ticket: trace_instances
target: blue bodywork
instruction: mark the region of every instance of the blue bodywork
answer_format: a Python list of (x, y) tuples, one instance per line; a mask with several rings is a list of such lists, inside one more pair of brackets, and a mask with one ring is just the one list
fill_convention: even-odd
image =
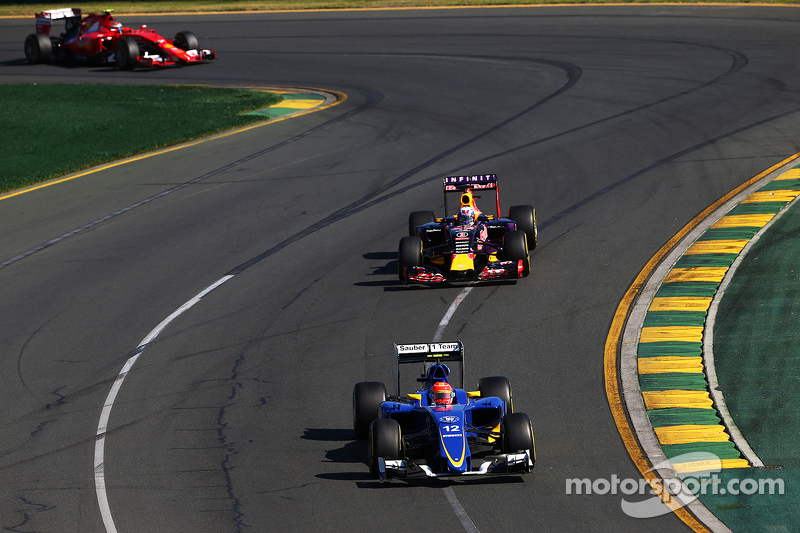
[(433, 363), (427, 369), (425, 375), (417, 380), (424, 383), (424, 387), (416, 392), (405, 397), (394, 396), (381, 403), (379, 409), (379, 418), (390, 418), (399, 422), (402, 438), (403, 460), (380, 459), (379, 478), (397, 477), (401, 478), (491, 474), (517, 474), (530, 472), (533, 466), (532, 452), (507, 454), (499, 453), (502, 446), (501, 422), (506, 413), (507, 407), (502, 399), (495, 397), (478, 398), (478, 393), (468, 393), (462, 388), (453, 388), (455, 395), (452, 405), (445, 407), (435, 405), (430, 396), (430, 391), (436, 381), (450, 381), (450, 368), (442, 363)]

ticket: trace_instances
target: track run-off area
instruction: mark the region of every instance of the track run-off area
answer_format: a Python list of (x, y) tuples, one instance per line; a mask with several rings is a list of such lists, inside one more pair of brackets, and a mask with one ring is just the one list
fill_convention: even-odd
[[(0, 79), (2, 83), (144, 83), (305, 88), (333, 96), (319, 110), (144, 157), (0, 200), (0, 299), (2, 303), (0, 349), (0, 524), (8, 531), (284, 531), (442, 528), (449, 531), (791, 531), (796, 450), (791, 447), (793, 362), (768, 343), (790, 346), (794, 336), (790, 238), (797, 222), (791, 205), (760, 235), (751, 222), (769, 210), (743, 198), (711, 228), (683, 242), (753, 241), (726, 283), (734, 258), (705, 257), (702, 265), (687, 257), (727, 253), (718, 249), (659, 261), (748, 182), (778, 183), (800, 149), (800, 70), (796, 65), (800, 11), (789, 6), (582, 6), (149, 16), (117, 16), (126, 25), (147, 24), (166, 36), (188, 29), (219, 54), (217, 62), (192, 68), (122, 72), (104, 66), (28, 65), (21, 50), (34, 18), (0, 20)], [(466, 345), (467, 383), (492, 374), (510, 377), (516, 408), (532, 416), (538, 461), (533, 475), (464, 481), (378, 483), (368, 474), (365, 442), (356, 440), (351, 425), (351, 391), (356, 381), (393, 379), (392, 344), (459, 339)], [(502, 205), (534, 204), (540, 231), (530, 276), (516, 283), (410, 289), (397, 282), (396, 249), (411, 210), (442, 210), (441, 178), (450, 174), (497, 173)], [(726, 284), (713, 315), (713, 367), (732, 421), (768, 471), (727, 461), (753, 461), (734, 442), (717, 473), (720, 487), (733, 478), (783, 478), (786, 495), (706, 495), (671, 512), (648, 491), (603, 491), (604, 480), (617, 479), (623, 489), (665, 474), (648, 441), (672, 460), (691, 442), (723, 442), (701, 411), (720, 403), (713, 397), (701, 406), (672, 405), (668, 391), (700, 392), (696, 349), (673, 328), (697, 328), (698, 312), (706, 316), (715, 295), (688, 293), (704, 283)], [(668, 270), (651, 295), (635, 344), (620, 337), (632, 289), (644, 288), (660, 263)], [(621, 401), (634, 395), (620, 379), (617, 399), (609, 384), (633, 366), (643, 407), (638, 415)], [(780, 296), (778, 310), (764, 313), (762, 286)], [(652, 435), (626, 434), (623, 426), (645, 420)], [(42, 128), (59, 128), (43, 102)], [(570, 490), (576, 480), (589, 480), (591, 493)], [(120, 125), (111, 135), (137, 136)], [(639, 345), (627, 364), (626, 349)], [(759, 311), (748, 316), (748, 298)]]

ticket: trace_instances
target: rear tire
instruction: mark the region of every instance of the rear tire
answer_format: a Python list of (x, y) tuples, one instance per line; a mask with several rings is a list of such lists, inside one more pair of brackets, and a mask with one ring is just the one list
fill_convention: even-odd
[(199, 43), (197, 37), (192, 32), (188, 31), (184, 31), (177, 33), (173, 40), (173, 45), (185, 51), (190, 50), (197, 50), (199, 47)]
[(53, 48), (52, 42), (47, 35), (40, 33), (28, 35), (24, 42), (24, 50), (26, 58), (31, 64), (46, 63), (51, 59)]
[(478, 388), (481, 398), (488, 397), (497, 397), (504, 401), (506, 408), (506, 415), (513, 413), (513, 408), (512, 393), (510, 383), (507, 377), (499, 376), (481, 378), (478, 383)]
[(523, 230), (514, 230), (506, 233), (504, 237), (504, 256), (507, 261), (514, 261), (523, 260), (523, 266), (522, 277), (527, 277), (530, 273), (530, 260), (526, 236)]
[(369, 443), (369, 469), (374, 478), (379, 478), (379, 471), (378, 458), (383, 457), (384, 459), (397, 460), (402, 459), (402, 437), (399, 423), (393, 419), (379, 418), (370, 425), (368, 445)]
[(435, 216), (434, 212), (430, 211), (418, 211), (412, 212), (409, 216), (409, 236), (418, 236), (416, 230), (417, 227), (428, 223), (435, 222)]
[(512, 206), (509, 210), (509, 214), (508, 218), (515, 221), (518, 229), (525, 232), (527, 239), (528, 250), (532, 251), (536, 248), (538, 241), (538, 233), (535, 216), (535, 211), (533, 207), (529, 205)]
[(422, 266), (422, 241), (419, 237), (413, 236), (407, 236), (400, 239), (398, 254), (398, 274), (401, 281), (405, 282), (404, 271), (405, 267)]
[(523, 451), (530, 451), (531, 461), (535, 461), (535, 452), (534, 439), (532, 427), (529, 417), (524, 413), (512, 413), (504, 418), (501, 424), (501, 433), (503, 437), (503, 453), (515, 453)]
[(387, 394), (385, 385), (381, 382), (362, 382), (355, 385), (353, 391), (353, 426), (358, 439), (366, 439), (369, 434), (369, 430), (371, 423), (379, 417), (379, 412), (380, 404), (386, 400)]
[(119, 41), (115, 49), (114, 55), (115, 65), (118, 68), (124, 70), (130, 70), (135, 68), (138, 64), (138, 57), (140, 54), (138, 43), (132, 38), (126, 38)]

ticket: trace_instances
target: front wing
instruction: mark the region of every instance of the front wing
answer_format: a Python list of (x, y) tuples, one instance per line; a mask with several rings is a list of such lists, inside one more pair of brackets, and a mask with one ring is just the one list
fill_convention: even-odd
[(523, 277), (523, 260), (517, 261), (499, 261), (490, 263), (476, 276), (470, 278), (451, 276), (435, 267), (425, 266), (420, 266), (404, 267), (404, 283), (423, 283), (423, 284), (453, 281), (489, 281), (507, 279), (519, 279)]
[(483, 462), (469, 471), (460, 473), (454, 472), (437, 473), (426, 464), (416, 463), (408, 459), (400, 460), (387, 460), (378, 457), (379, 480), (384, 481), (390, 478), (408, 479), (480, 475), (518, 475), (532, 472), (534, 466), (529, 450), (523, 453), (503, 454), (483, 457)]
[(200, 50), (191, 50), (183, 52), (180, 57), (176, 51), (165, 50), (163, 47), (160, 54), (152, 54), (146, 51), (142, 55), (138, 57), (138, 64), (143, 67), (154, 67), (180, 65), (191, 63), (203, 62), (216, 59), (216, 54), (215, 50), (202, 49)]

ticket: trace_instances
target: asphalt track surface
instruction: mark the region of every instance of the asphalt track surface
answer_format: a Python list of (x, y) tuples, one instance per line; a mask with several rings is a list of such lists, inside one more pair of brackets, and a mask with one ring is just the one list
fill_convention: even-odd
[[(168, 325), (140, 356), (117, 396), (106, 436), (104, 472), (113, 520), (119, 532), (189, 532), (346, 530), (545, 531), (690, 531), (674, 514), (642, 521), (624, 515), (618, 495), (566, 495), (567, 478), (640, 478), (618, 434), (605, 396), (603, 357), (605, 340), (620, 299), (647, 261), (684, 225), (727, 192), (800, 149), (800, 70), (798, 64), (800, 10), (781, 7), (570, 7), (119, 17), (125, 25), (147, 24), (166, 36), (188, 28), (220, 55), (214, 64), (182, 69), (118, 72), (107, 68), (25, 64), (21, 42), (33, 29), (33, 19), (0, 21), (0, 83), (182, 83), (304, 86), (341, 91), (348, 99), (326, 110), (131, 163), (0, 202), (0, 264), (80, 228), (91, 226), (0, 269), (0, 525), (7, 531), (104, 532), (92, 471), (98, 420), (114, 380), (142, 340), (178, 308), (228, 273), (237, 274)], [(405, 289), (396, 280), (396, 248), (412, 209), (442, 210), (440, 176), (465, 173), (498, 173), (502, 205), (534, 204), (541, 229), (530, 277), (514, 284), (475, 287), (463, 300), (441, 335), (466, 344), (468, 383), (490, 374), (510, 376), (516, 409), (532, 416), (539, 458), (533, 475), (482, 481), (378, 484), (367, 474), (365, 443), (354, 440), (350, 410), (352, 384), (361, 380), (393, 381), (392, 343), (430, 341), (461, 288)], [(49, 117), (43, 127), (58, 127), (58, 117)]]

